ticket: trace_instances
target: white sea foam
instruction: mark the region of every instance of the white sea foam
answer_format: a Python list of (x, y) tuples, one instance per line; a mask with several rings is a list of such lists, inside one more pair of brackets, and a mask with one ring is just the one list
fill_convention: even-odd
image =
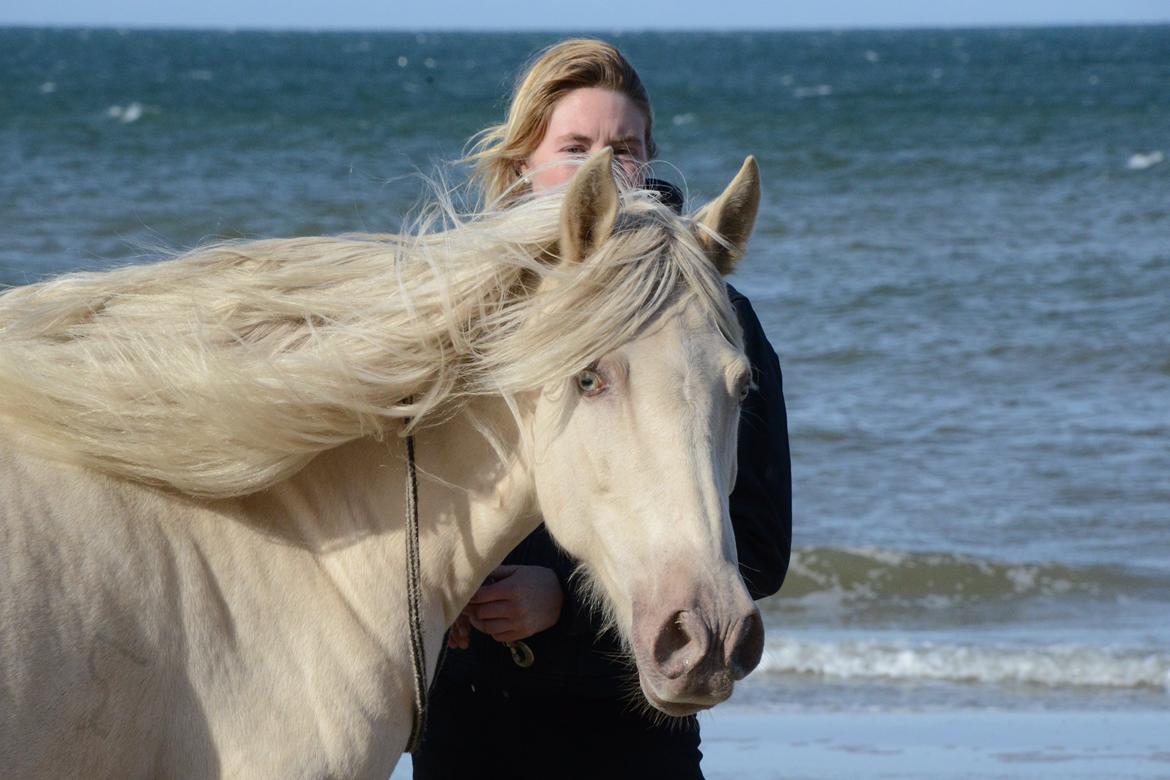
[(1094, 647), (1069, 644), (1029, 646), (1007, 645), (970, 645), (867, 640), (818, 641), (780, 638), (768, 640), (760, 670), (775, 674), (805, 674), (844, 679), (875, 679), (907, 681), (941, 681), (982, 684), (1023, 684), (1063, 687), (1150, 688), (1170, 691), (1170, 653), (1148, 649)]
[(672, 124), (675, 126), (682, 126), (690, 124), (694, 122), (696, 117), (694, 113), (687, 112), (687, 113), (676, 114), (672, 118)]
[(40, 86), (38, 91), (42, 94), (50, 94), (56, 91), (57, 87), (56, 83), (52, 81), (44, 81)]
[(831, 95), (834, 92), (832, 86), (827, 84), (820, 84), (820, 85), (804, 87), (798, 87), (793, 90), (793, 96), (799, 99), (813, 97), (823, 97)]
[(1163, 162), (1165, 158), (1163, 151), (1156, 150), (1146, 154), (1137, 153), (1131, 156), (1128, 160), (1126, 166), (1130, 170), (1144, 170), (1150, 168)]
[(132, 102), (124, 107), (119, 105), (110, 106), (107, 110), (107, 115), (111, 118), (116, 119), (125, 124), (133, 123), (142, 117), (144, 110), (144, 106), (138, 102)]

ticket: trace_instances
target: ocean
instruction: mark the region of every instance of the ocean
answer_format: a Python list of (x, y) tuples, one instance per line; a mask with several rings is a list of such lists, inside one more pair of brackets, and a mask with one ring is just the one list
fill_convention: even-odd
[[(1005, 724), (1041, 713), (1101, 714), (1170, 724), (1170, 685), (1170, 160), (1170, 25), (1152, 27), (608, 35), (637, 65), (656, 105), (657, 175), (677, 182), (695, 203), (717, 194), (749, 153), (759, 157), (766, 194), (750, 252), (732, 281), (750, 297), (783, 364), (793, 458), (794, 556), (784, 590), (762, 603), (769, 635), (764, 662), (727, 707), (791, 718), (839, 713), (1003, 714)], [(6, 29), (0, 29), (0, 284), (22, 284), (65, 271), (123, 264), (216, 238), (398, 230), (437, 173), (458, 182), (462, 169), (450, 165), (474, 131), (500, 119), (513, 76), (534, 50), (562, 36), (531, 34), (346, 33)], [(995, 763), (993, 739), (970, 776), (1124, 776), (1170, 776), (1170, 725), (1119, 765), (1028, 761)]]

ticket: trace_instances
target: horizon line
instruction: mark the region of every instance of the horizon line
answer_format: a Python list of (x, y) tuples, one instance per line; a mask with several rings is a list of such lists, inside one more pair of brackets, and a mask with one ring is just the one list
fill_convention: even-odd
[(1169, 15), (1166, 19), (1142, 21), (992, 22), (969, 24), (950, 24), (916, 23), (893, 25), (805, 25), (746, 27), (614, 27), (600, 28), (578, 27), (400, 27), (380, 26), (362, 27), (307, 25), (230, 25), (130, 23), (72, 23), (0, 22), (0, 30), (17, 29), (94, 30), (172, 32), (229, 32), (331, 33), (478, 34), (559, 34), (614, 35), (655, 33), (714, 34), (770, 33), (777, 32), (876, 32), (1047, 29), (1170, 27)]

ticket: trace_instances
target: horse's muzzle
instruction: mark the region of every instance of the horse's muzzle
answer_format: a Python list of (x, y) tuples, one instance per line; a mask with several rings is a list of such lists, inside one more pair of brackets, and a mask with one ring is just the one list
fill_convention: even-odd
[(758, 665), (764, 648), (764, 631), (760, 613), (744, 592), (738, 609), (717, 611), (696, 607), (671, 612), (659, 620), (647, 647), (639, 649), (638, 656), (642, 688), (651, 704), (669, 715), (684, 715), (713, 706), (729, 697), (736, 681), (742, 679)]

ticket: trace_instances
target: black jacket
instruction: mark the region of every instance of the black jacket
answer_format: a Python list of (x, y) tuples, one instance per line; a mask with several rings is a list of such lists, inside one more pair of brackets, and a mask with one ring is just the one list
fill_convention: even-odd
[[(473, 629), (469, 650), (448, 650), (438, 673), (445, 683), (467, 683), (509, 691), (520, 695), (573, 694), (588, 698), (624, 696), (634, 684), (631, 665), (623, 658), (618, 640), (609, 633), (599, 635), (601, 619), (576, 592), (571, 576), (578, 563), (560, 550), (542, 525), (505, 558), (505, 564), (539, 565), (555, 570), (564, 591), (564, 603), (558, 624), (525, 640), (534, 653), (535, 662), (526, 670), (514, 665), (508, 647)], [(747, 298), (728, 285), (729, 293), (744, 332), (744, 349), (754, 369), (756, 386), (744, 401), (739, 426), (737, 479), (729, 502), (741, 573), (752, 597), (757, 600), (779, 591), (789, 564), (791, 541), (790, 459), (780, 365)]]

